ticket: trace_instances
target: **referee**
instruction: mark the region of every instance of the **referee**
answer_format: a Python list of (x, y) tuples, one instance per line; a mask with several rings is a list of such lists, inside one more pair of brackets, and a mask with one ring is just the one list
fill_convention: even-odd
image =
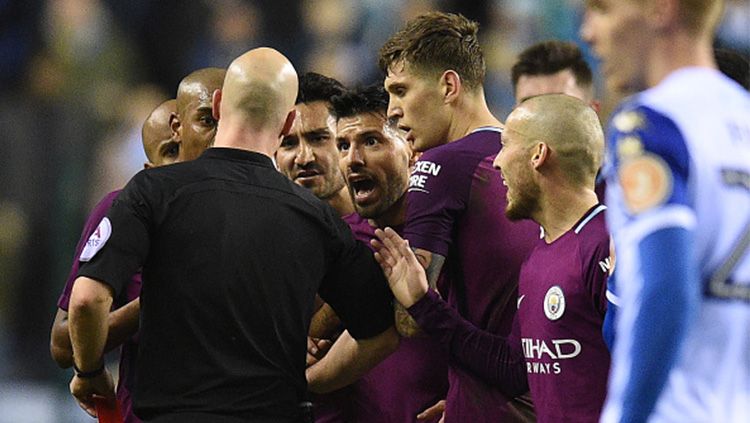
[[(222, 90), (214, 94), (214, 115), (219, 121), (215, 145), (195, 161), (141, 172), (130, 181), (89, 240), (71, 296), (69, 322), (74, 354), (75, 373), (69, 388), (83, 409), (95, 415), (94, 396), (114, 399), (111, 378), (103, 366), (102, 353), (107, 334), (106, 318), (114, 295), (119, 295), (131, 275), (142, 266), (140, 349), (134, 397), (134, 411), (142, 420), (158, 422), (295, 422), (303, 419), (299, 406), (306, 390), (305, 371), (306, 337), (316, 292), (333, 307), (355, 339), (350, 357), (368, 351), (383, 357), (397, 347), (389, 290), (367, 247), (354, 241), (350, 231), (334, 210), (275, 170), (271, 158), (293, 123), (298, 77), (291, 63), (276, 50), (261, 48), (245, 53), (230, 64)], [(340, 363), (342, 374), (360, 370), (354, 359)]]

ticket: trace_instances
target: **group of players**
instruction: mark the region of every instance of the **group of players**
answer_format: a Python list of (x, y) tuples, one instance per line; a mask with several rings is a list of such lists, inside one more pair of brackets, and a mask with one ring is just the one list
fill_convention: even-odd
[[(395, 298), (395, 330), (351, 322), (356, 312), (333, 296), (329, 306), (322, 287), (308, 329), (307, 381), (317, 421), (388, 422), (425, 421), (468, 422), (529, 421), (742, 421), (750, 412), (750, 327), (747, 217), (750, 206), (750, 100), (746, 92), (714, 70), (711, 42), (722, 2), (650, 1), (590, 0), (581, 34), (601, 57), (609, 88), (637, 93), (614, 114), (606, 147), (594, 100), (591, 73), (575, 45), (552, 41), (533, 46), (521, 54), (512, 74), (518, 105), (503, 124), (488, 109), (482, 88), (485, 67), (475, 23), (455, 14), (431, 13), (413, 19), (379, 50), (385, 83), (352, 90), (325, 76), (311, 73), (301, 76), (295, 103), (273, 148), (255, 149), (274, 158), (278, 171), (332, 207), (357, 238), (372, 248)], [(101, 256), (121, 212), (108, 214), (118, 192), (107, 195), (88, 219), (52, 330), (52, 355), (61, 366), (77, 368), (70, 389), (83, 408), (94, 415), (93, 396), (109, 398), (108, 377), (95, 355), (123, 344), (117, 393), (126, 421), (139, 421), (131, 409), (130, 391), (154, 392), (152, 376), (147, 390), (134, 381), (139, 326), (141, 274), (116, 289), (116, 306), (95, 332), (107, 340), (86, 340), (87, 287), (113, 284), (94, 258)], [(144, 124), (143, 141), (150, 168), (195, 159), (213, 144), (218, 123), (239, 118), (216, 109), (235, 99), (234, 89), (261, 96), (284, 83), (290, 64), (261, 48), (239, 57), (227, 72), (213, 68), (196, 71), (181, 81), (176, 98), (158, 106)], [(242, 409), (243, 398), (254, 395), (217, 386), (227, 403), (190, 402), (161, 413), (146, 394), (136, 394), (136, 408), (155, 421), (198, 421), (195, 411), (212, 416), (204, 421), (284, 421), (290, 414), (261, 406)], [(265, 74), (256, 57), (280, 63), (266, 85), (233, 71), (232, 67)], [(606, 178), (608, 211), (597, 195), (598, 175)], [(74, 302), (80, 322), (69, 325), (67, 311)], [(154, 260), (144, 261), (144, 275), (156, 275)], [(252, 103), (245, 114), (268, 106)], [(232, 101), (239, 110), (250, 101)], [(139, 360), (151, 352), (142, 346)]]

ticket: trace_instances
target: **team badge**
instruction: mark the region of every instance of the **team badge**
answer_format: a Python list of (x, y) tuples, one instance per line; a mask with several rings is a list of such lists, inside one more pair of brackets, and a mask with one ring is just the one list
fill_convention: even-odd
[(618, 156), (620, 160), (624, 160), (640, 155), (644, 152), (644, 147), (642, 142), (640, 138), (636, 136), (631, 135), (629, 136), (625, 136), (619, 139), (618, 138), (617, 149)]
[(85, 246), (82, 251), (79, 260), (83, 262), (89, 262), (94, 256), (105, 244), (109, 238), (112, 232), (112, 228), (110, 220), (106, 217), (104, 217), (87, 241)]
[(643, 116), (641, 113), (634, 111), (625, 111), (620, 113), (619, 113), (613, 118), (612, 123), (617, 130), (621, 132), (630, 132), (634, 131), (643, 127), (645, 121)]
[(619, 173), (619, 177), (626, 205), (631, 213), (637, 214), (650, 209), (665, 202), (672, 191), (672, 179), (671, 172), (667, 164), (658, 156), (651, 154), (644, 154), (630, 160), (623, 162)]
[(565, 298), (562, 289), (558, 286), (552, 286), (547, 292), (544, 299), (544, 311), (547, 318), (553, 321), (558, 320), (563, 314), (565, 310)]

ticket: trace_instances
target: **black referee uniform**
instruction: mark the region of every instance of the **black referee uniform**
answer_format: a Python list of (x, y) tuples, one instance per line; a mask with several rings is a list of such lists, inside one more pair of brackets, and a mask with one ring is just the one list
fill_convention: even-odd
[(354, 241), (350, 231), (333, 209), (277, 172), (268, 156), (237, 149), (211, 148), (195, 161), (140, 172), (132, 179), (114, 203), (107, 217), (112, 232), (90, 261), (80, 266), (79, 274), (110, 284), (117, 296), (142, 265), (140, 346), (133, 406), (138, 416), (147, 420), (193, 422), (292, 422), (299, 418), (298, 406), (306, 390), (305, 370), (306, 336), (316, 292), (332, 306), (354, 338), (367, 338), (381, 333), (393, 324), (390, 290), (368, 247)]

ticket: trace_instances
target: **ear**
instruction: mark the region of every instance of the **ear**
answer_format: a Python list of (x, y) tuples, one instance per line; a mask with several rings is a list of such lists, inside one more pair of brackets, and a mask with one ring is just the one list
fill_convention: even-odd
[(289, 135), (295, 119), (296, 115), (296, 109), (293, 109), (287, 114), (285, 122), (280, 135), (282, 137)]
[(171, 131), (172, 138), (177, 140), (181, 139), (180, 131), (181, 123), (177, 113), (171, 112), (169, 120), (169, 124)]
[(545, 143), (540, 141), (536, 143), (536, 144), (532, 149), (531, 163), (534, 169), (538, 170), (545, 164), (549, 157), (550, 153), (549, 146)]
[(218, 121), (220, 118), (220, 107), (222, 96), (222, 89), (217, 89), (213, 92), (212, 99), (212, 115), (214, 119)]
[(445, 103), (454, 103), (462, 91), (462, 82), (460, 77), (456, 71), (448, 69), (441, 76), (440, 84), (443, 90), (444, 100)]
[(155, 166), (149, 162), (144, 162), (145, 163), (143, 165), (144, 169), (149, 169)]
[(597, 100), (592, 100), (589, 104), (590, 106), (597, 114), (598, 115), (601, 109), (601, 102)]
[(671, 27), (678, 23), (679, 19), (679, 0), (648, 0), (645, 6), (647, 11), (646, 16), (647, 21), (657, 30), (662, 30), (666, 28)]

